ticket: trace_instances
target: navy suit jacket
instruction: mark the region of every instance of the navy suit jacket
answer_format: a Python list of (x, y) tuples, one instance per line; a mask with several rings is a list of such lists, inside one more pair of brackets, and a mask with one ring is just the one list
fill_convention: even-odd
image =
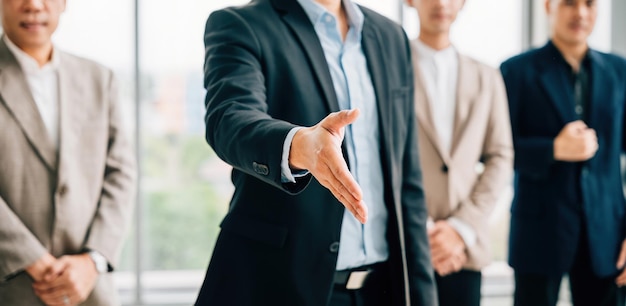
[[(299, 179), (294, 185), (281, 182), (281, 160), (284, 141), (290, 129), (296, 126), (312, 126), (339, 108), (332, 81), (320, 42), (309, 19), (296, 0), (256, 0), (244, 6), (216, 11), (207, 20), (205, 35), (205, 86), (207, 90), (206, 138), (218, 156), (233, 166), (232, 180), (236, 188), (224, 222), (196, 305), (286, 305), (318, 306), (327, 304), (333, 286), (344, 207), (310, 175)], [(437, 305), (426, 230), (427, 213), (424, 201), (416, 135), (413, 99), (413, 79), (409, 43), (400, 26), (370, 10), (362, 8), (365, 18), (362, 43), (375, 90), (379, 116), (381, 159), (383, 167), (385, 204), (389, 213), (387, 236), (389, 247), (389, 283), (393, 289), (391, 305)]]
[(582, 163), (555, 161), (553, 157), (553, 140), (567, 123), (577, 120), (574, 105), (573, 87), (560, 66), (565, 64), (563, 57), (551, 41), (544, 47), (524, 53), (504, 62), (501, 67), (508, 94), (515, 152), (515, 194), (511, 209), (512, 215), (510, 232), (509, 263), (518, 273), (565, 274), (572, 266), (582, 230), (586, 228), (592, 267), (597, 276), (606, 277), (617, 274), (616, 262), (625, 233), (625, 208), (620, 167), (620, 155), (625, 148), (624, 111), (626, 100), (626, 61), (621, 57), (589, 50), (591, 85), (586, 124), (597, 132), (599, 148), (594, 157)]

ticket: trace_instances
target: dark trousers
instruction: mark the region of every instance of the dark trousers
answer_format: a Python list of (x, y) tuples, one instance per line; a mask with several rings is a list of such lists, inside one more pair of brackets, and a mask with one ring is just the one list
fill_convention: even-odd
[[(569, 278), (572, 301), (574, 306), (625, 306), (625, 293), (623, 288), (618, 288), (614, 281), (617, 276), (605, 278), (597, 278), (592, 271), (589, 250), (588, 240), (585, 230), (582, 231), (574, 263), (568, 274)], [(516, 285), (514, 297), (514, 306), (555, 306), (558, 301), (560, 287), (562, 275), (548, 275), (515, 273), (515, 279)]]
[(389, 273), (386, 263), (377, 267), (366, 279), (362, 288), (355, 290), (346, 289), (344, 285), (335, 284), (331, 296), (329, 306), (383, 306), (392, 305), (392, 300)]
[(481, 272), (465, 270), (460, 271), (443, 277), (435, 273), (439, 306), (479, 306), (481, 298), (481, 288), (482, 276)]

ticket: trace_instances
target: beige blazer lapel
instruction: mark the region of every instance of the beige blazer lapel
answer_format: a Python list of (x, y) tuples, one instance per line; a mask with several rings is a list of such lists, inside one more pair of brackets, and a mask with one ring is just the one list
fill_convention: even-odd
[(64, 61), (65, 54), (61, 52), (59, 53), (60, 63), (58, 71), (59, 89), (59, 134), (58, 181), (63, 183), (64, 168), (67, 162), (71, 162), (72, 157), (72, 147), (78, 145), (79, 137), (75, 133), (85, 133), (88, 131), (80, 131), (75, 128), (77, 122), (82, 123), (90, 119), (84, 118), (89, 116), (86, 111), (84, 105), (81, 101), (87, 101), (84, 92), (82, 80), (73, 76), (79, 75), (74, 71), (76, 67), (68, 66), (68, 61)]
[(48, 167), (54, 172), (57, 167), (57, 154), (51, 139), (49, 137), (45, 126), (24, 75), (17, 61), (6, 45), (3, 40), (0, 40), (0, 99), (14, 116), (33, 148)]
[(431, 103), (429, 95), (428, 96), (424, 82), (424, 77), (419, 66), (418, 58), (416, 48), (412, 48), (415, 84), (415, 92), (416, 114), (419, 126), (427, 136), (445, 163), (448, 163), (450, 154), (442, 148), (437, 131), (435, 127), (432, 112), (430, 105)]
[(455, 108), (454, 123), (450, 155), (453, 159), (460, 143), (464, 136), (465, 129), (469, 123), (470, 115), (472, 109), (473, 103), (476, 99), (479, 92), (480, 84), (479, 76), (474, 73), (471, 73), (477, 69), (472, 69), (474, 64), (468, 57), (459, 54), (459, 67), (457, 87), (457, 95)]

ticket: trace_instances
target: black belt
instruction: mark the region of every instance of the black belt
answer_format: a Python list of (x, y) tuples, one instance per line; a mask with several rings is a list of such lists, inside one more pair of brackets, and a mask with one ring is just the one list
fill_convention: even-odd
[(357, 290), (362, 288), (367, 278), (374, 272), (380, 269), (385, 263), (376, 263), (370, 265), (338, 271), (335, 272), (334, 279), (334, 285), (347, 289), (353, 290)]

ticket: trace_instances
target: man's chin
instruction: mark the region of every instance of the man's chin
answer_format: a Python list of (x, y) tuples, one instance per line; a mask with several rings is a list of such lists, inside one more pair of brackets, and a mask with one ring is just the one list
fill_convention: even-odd
[(576, 45), (587, 44), (588, 36), (586, 35), (580, 35), (582, 36), (572, 37), (566, 40), (571, 45)]
[(586, 44), (588, 39), (588, 35), (584, 34), (580, 34), (576, 34), (564, 35), (560, 36), (560, 39), (561, 43), (572, 46), (578, 46), (576, 45)]
[(44, 35), (38, 35), (34, 36), (26, 37), (21, 37), (15, 44), (22, 49), (36, 49), (41, 48), (46, 46), (50, 43), (50, 39), (48, 36)]

